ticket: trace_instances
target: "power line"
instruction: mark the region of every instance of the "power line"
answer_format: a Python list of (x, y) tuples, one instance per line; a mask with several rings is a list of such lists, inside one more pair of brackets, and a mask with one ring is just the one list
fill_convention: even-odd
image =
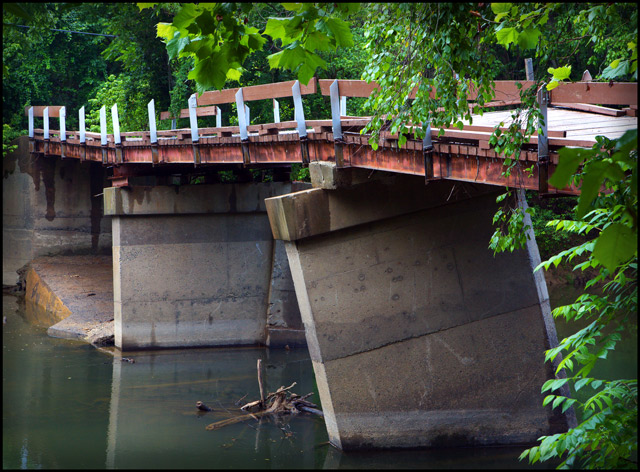
[[(83, 32), (67, 30), (48, 28), (48, 29), (53, 31), (70, 33), (75, 34), (93, 35), (97, 36), (112, 37), (117, 37), (116, 35), (104, 34), (97, 33)], [(20, 25), (10, 24), (6, 24), (4, 25), (26, 28), (32, 28), (32, 26)]]

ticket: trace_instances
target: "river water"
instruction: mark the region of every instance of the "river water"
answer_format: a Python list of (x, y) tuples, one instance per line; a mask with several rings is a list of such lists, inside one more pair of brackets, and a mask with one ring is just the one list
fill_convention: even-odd
[[(112, 355), (81, 342), (50, 338), (44, 328), (26, 322), (20, 299), (6, 293), (3, 298), (3, 392), (3, 468), (197, 468), (238, 469), (303, 468), (307, 469), (364, 468), (529, 468), (528, 464), (517, 460), (521, 447), (391, 451), (344, 453), (330, 446), (322, 418), (308, 414), (285, 417), (278, 421), (266, 418), (238, 423), (213, 431), (205, 430), (208, 424), (239, 415), (237, 403), (245, 394), (244, 402), (259, 398), (256, 370), (257, 359), (263, 359), (268, 392), (297, 381), (293, 391), (299, 394), (314, 393), (310, 400), (319, 402), (311, 362), (306, 349), (274, 350), (263, 348), (237, 348), (147, 351), (126, 354), (134, 363), (123, 361), (118, 353)], [(623, 364), (625, 371), (632, 368), (629, 356), (636, 362), (637, 344), (615, 362)], [(210, 412), (200, 412), (194, 407), (198, 399), (214, 409)], [(553, 464), (546, 463), (540, 467), (551, 468)]]

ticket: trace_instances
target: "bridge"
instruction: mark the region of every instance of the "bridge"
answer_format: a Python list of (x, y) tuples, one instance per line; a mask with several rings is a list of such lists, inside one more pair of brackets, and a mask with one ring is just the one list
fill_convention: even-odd
[[(113, 167), (113, 186), (127, 186), (129, 177), (155, 174), (184, 165), (197, 166), (202, 171), (218, 169), (234, 164), (246, 167), (271, 167), (293, 163), (332, 162), (338, 167), (359, 168), (422, 176), (426, 179), (444, 179), (514, 187), (516, 177), (503, 176), (504, 155), (493, 150), (488, 141), (495, 128), (511, 121), (510, 111), (490, 112), (472, 117), (472, 124), (466, 122), (463, 128), (430, 129), (430, 134), (424, 140), (416, 140), (412, 133), (404, 146), (398, 146), (398, 135), (383, 130), (376, 150), (369, 143), (369, 136), (360, 132), (371, 119), (367, 117), (350, 117), (341, 115), (339, 102), (349, 97), (368, 97), (377, 85), (355, 80), (319, 80), (321, 94), (331, 98), (332, 119), (305, 121), (302, 96), (316, 92), (315, 77), (308, 86), (302, 86), (296, 81), (203, 93), (199, 98), (195, 93), (189, 100), (189, 108), (182, 110), (180, 117), (190, 117), (191, 129), (156, 131), (154, 101), (149, 103), (149, 131), (119, 132), (117, 104), (112, 108), (114, 134), (107, 134), (105, 106), (101, 111), (101, 132), (65, 132), (64, 125), (66, 111), (64, 106), (28, 107), (31, 144), (31, 152), (98, 162)], [(518, 180), (519, 187), (557, 194), (577, 194), (576, 188), (559, 189), (547, 188), (546, 179), (557, 163), (557, 150), (562, 147), (592, 147), (598, 134), (614, 139), (638, 124), (630, 115), (636, 115), (637, 93), (636, 84), (579, 82), (561, 85), (543, 95), (541, 110), (547, 117), (542, 136), (535, 133), (518, 157), (527, 166), (534, 165), (532, 177)], [(236, 102), (238, 126), (198, 128), (197, 116), (217, 116), (220, 123), (220, 110), (216, 105)], [(274, 100), (274, 123), (250, 125), (245, 102), (266, 99)], [(495, 99), (484, 107), (502, 107), (521, 103), (516, 81), (496, 81)], [(296, 121), (280, 122), (276, 98), (293, 97)], [(52, 116), (60, 119), (60, 130), (49, 130), (49, 120)], [(43, 116), (43, 129), (34, 129), (34, 116)], [(595, 104), (628, 105), (626, 110), (603, 107)], [(80, 109), (79, 121), (84, 126), (84, 110)], [(535, 85), (530, 81), (522, 81), (523, 88)], [(169, 112), (163, 112), (161, 118), (170, 119)]]
[[(346, 115), (343, 97), (367, 97), (376, 86), (359, 81), (318, 81), (303, 87), (296, 81), (193, 95), (179, 116), (191, 119), (189, 129), (157, 130), (153, 101), (149, 105), (149, 131), (119, 132), (117, 105), (112, 108), (113, 133), (107, 133), (106, 108), (101, 109), (101, 133), (83, 130), (84, 110), (79, 111), (80, 131), (66, 131), (64, 106), (28, 107), (29, 133), (12, 159), (5, 160), (5, 243), (4, 278), (36, 256), (65, 251), (109, 251), (113, 265), (113, 327), (116, 348), (123, 350), (254, 344), (308, 345), (331, 444), (344, 449), (532, 443), (541, 435), (564, 431), (575, 423), (575, 416), (542, 406), (541, 384), (554, 375), (552, 367), (543, 363), (543, 351), (558, 343), (543, 274), (532, 270), (541, 261), (532, 230), (525, 250), (494, 256), (487, 248), (497, 196), (505, 185), (555, 195), (578, 193), (575, 187), (556, 189), (546, 184), (558, 161), (558, 149), (564, 146), (592, 147), (598, 134), (614, 138), (637, 126), (637, 84), (580, 82), (537, 93), (546, 124), (522, 149), (519, 158), (534, 174), (503, 176), (504, 157), (488, 144), (493, 129), (510, 116), (509, 110), (486, 112), (461, 128), (432, 129), (423, 140), (412, 134), (402, 147), (397, 136), (383, 130), (376, 150), (361, 131), (370, 119)], [(218, 170), (275, 169), (273, 182), (223, 183), (216, 177)], [(305, 120), (303, 98), (316, 92), (330, 98), (332, 116), (324, 120)], [(496, 82), (494, 108), (512, 106), (520, 101), (515, 81)], [(274, 103), (274, 123), (251, 124), (249, 102), (269, 99)], [(293, 162), (309, 166), (311, 186), (289, 182), (287, 172)], [(219, 104), (236, 103), (238, 126), (221, 126)], [(278, 99), (293, 99), (295, 121), (279, 122)], [(202, 174), (204, 184), (172, 186), (174, 174)], [(216, 127), (198, 127), (198, 117), (216, 116)], [(521, 189), (511, 205), (526, 206)]]

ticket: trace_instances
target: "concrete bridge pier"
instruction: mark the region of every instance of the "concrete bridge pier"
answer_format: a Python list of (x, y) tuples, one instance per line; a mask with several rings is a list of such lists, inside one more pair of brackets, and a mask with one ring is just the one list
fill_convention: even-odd
[(265, 200), (274, 238), (284, 240), (331, 443), (342, 450), (373, 448), (458, 446), (533, 443), (540, 435), (566, 431), (569, 419), (542, 406), (541, 386), (554, 373), (544, 361), (544, 350), (557, 343), (544, 277), (531, 270), (540, 259), (532, 232), (528, 250), (494, 257), (488, 247), (499, 187), (436, 180), (425, 186), (424, 178), (400, 175), (353, 185), (368, 179), (359, 175), (312, 163), (311, 174), (316, 188)]
[(304, 344), (304, 335), (286, 258), (283, 249), (278, 250), (272, 237), (264, 203), (265, 198), (290, 192), (292, 183), (260, 183), (110, 188), (104, 189), (104, 212), (112, 218), (113, 252), (114, 325), (115, 345), (122, 350), (264, 344), (275, 346)]

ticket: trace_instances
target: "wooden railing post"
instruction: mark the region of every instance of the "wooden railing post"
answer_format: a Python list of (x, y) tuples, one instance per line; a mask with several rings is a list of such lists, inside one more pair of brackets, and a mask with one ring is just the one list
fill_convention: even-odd
[(48, 154), (49, 150), (50, 131), (49, 128), (49, 107), (45, 107), (43, 111), (43, 116), (44, 144), (44, 154)]
[(425, 183), (434, 178), (433, 159), (433, 146), (431, 136), (431, 130), (430, 123), (428, 123), (426, 133), (423, 139), (423, 151), (425, 174)]
[(59, 134), (61, 154), (61, 159), (65, 159), (65, 153), (66, 131), (66, 107), (62, 106), (59, 111)]
[(198, 145), (199, 139), (198, 129), (196, 107), (197, 109), (197, 98), (196, 94), (192, 94), (188, 101), (189, 116), (190, 120), (191, 129), (192, 147), (194, 159), (194, 167), (201, 163)]
[(31, 106), (28, 111), (28, 122), (29, 144), (29, 152), (32, 153), (35, 151), (34, 128), (34, 111), (33, 106)]
[(152, 165), (154, 166), (159, 163), (159, 158), (157, 138), (156, 119), (155, 113), (154, 98), (148, 102), (148, 110), (149, 124), (150, 134), (149, 136), (152, 155)]
[(534, 76), (532, 60), (531, 58), (526, 58), (525, 61), (526, 81), (534, 81)]
[(235, 95), (236, 105), (238, 118), (238, 122), (241, 140), (241, 145), (244, 165), (250, 164), (250, 157), (248, 145), (248, 115), (247, 117), (248, 107), (244, 103), (244, 97), (242, 88), (239, 88)]
[(330, 99), (332, 118), (332, 128), (334, 140), (334, 148), (336, 167), (344, 167), (344, 158), (343, 149), (344, 141), (341, 126), (341, 113), (340, 106), (339, 85), (337, 79), (330, 85)]
[(100, 119), (101, 137), (101, 141), (102, 161), (103, 165), (108, 163), (107, 144), (107, 134), (106, 111), (106, 107), (103, 105), (100, 110)]
[(82, 147), (81, 156), (81, 160), (84, 161), (86, 160), (86, 140), (85, 117), (85, 109), (83, 105), (79, 111), (79, 140)]
[(292, 91), (294, 106), (295, 121), (297, 122), (297, 127), (301, 146), (302, 162), (305, 165), (309, 163), (309, 157), (307, 137), (306, 124), (302, 103), (300, 85), (299, 81), (297, 79), (292, 87)]
[(124, 161), (123, 150), (121, 139), (119, 123), (119, 118), (117, 106), (117, 103), (113, 105), (111, 110), (114, 135), (115, 155), (115, 162), (121, 165)]
[(548, 174), (549, 152), (548, 129), (547, 121), (548, 116), (548, 112), (547, 108), (549, 100), (549, 94), (546, 88), (546, 83), (543, 83), (540, 89), (538, 90), (537, 99), (542, 117), (538, 124), (538, 167), (539, 193), (543, 194), (548, 192)]

